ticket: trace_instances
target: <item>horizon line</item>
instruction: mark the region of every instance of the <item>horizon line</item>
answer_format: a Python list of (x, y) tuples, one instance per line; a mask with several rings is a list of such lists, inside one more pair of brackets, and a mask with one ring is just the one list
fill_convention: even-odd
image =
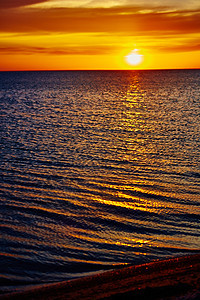
[(200, 67), (196, 67), (198, 68), (163, 68), (139, 69), (33, 69), (27, 70), (29, 69), (19, 70), (0, 70), (0, 72), (70, 72), (75, 71), (73, 72), (80, 71), (155, 71), (180, 70), (200, 70)]

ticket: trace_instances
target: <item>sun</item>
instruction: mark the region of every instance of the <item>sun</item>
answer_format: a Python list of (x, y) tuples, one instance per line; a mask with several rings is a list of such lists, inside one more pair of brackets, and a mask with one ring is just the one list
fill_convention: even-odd
[(138, 53), (140, 51), (137, 49), (135, 49), (130, 52), (132, 53), (129, 53), (126, 57), (125, 55), (126, 62), (130, 65), (136, 66), (140, 64), (143, 60), (143, 55), (142, 55)]

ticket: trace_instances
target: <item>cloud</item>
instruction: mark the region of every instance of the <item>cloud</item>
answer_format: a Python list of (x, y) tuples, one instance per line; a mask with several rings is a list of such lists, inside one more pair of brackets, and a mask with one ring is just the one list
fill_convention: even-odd
[(4, 0), (0, 1), (0, 9), (4, 9), (13, 8), (24, 6), (36, 4), (41, 3), (48, 1), (49, 0)]
[(200, 51), (200, 45), (199, 40), (197, 41), (188, 41), (187, 43), (183, 43), (178, 45), (174, 45), (162, 47), (157, 46), (156, 49), (156, 51), (163, 52), (169, 52), (167, 53), (174, 52), (189, 52)]
[(40, 9), (17, 9), (0, 11), (1, 32), (29, 33), (30, 34), (46, 32), (53, 33), (57, 32), (64, 33), (84, 33), (92, 32), (97, 33), (102, 32), (112, 34), (120, 33), (126, 35), (147, 35), (170, 34), (175, 34), (196, 33), (200, 32), (200, 10), (188, 11), (165, 12), (144, 10), (144, 7), (116, 7), (114, 8), (62, 8)]
[(105, 8), (130, 6), (137, 6), (139, 5), (145, 7), (149, 6), (149, 2), (151, 5), (151, 7), (164, 6), (166, 7), (187, 9), (190, 8), (199, 8), (199, 0), (189, 0), (185, 1), (181, 0), (150, 0), (152, 1), (146, 0), (48, 0), (44, 5), (42, 4), (37, 7), (43, 7), (47, 8), (54, 7), (94, 7), (103, 7)]
[(0, 47), (0, 53), (9, 55), (18, 54), (23, 54), (27, 55), (38, 54), (59, 55), (101, 55), (113, 53), (113, 47), (107, 46), (98, 45), (92, 46), (80, 46), (76, 47), (72, 46), (68, 46), (67, 48), (52, 47), (51, 48), (45, 47), (37, 47), (21, 45), (19, 46), (6, 46), (6, 45)]
[[(115, 46), (107, 44), (101, 45), (103, 44), (87, 45), (78, 45), (70, 44), (64, 47), (56, 46), (51, 46), (47, 47), (41, 46), (29, 46), (25, 44), (20, 45), (3, 43), (0, 47), (0, 53), (8, 55), (32, 55), (34, 54), (55, 55), (104, 55), (113, 54), (118, 52), (118, 47), (113, 47)], [(168, 53), (174, 53), (189, 52), (200, 51), (200, 46), (199, 39), (191, 39), (189, 38), (185, 41), (177, 41), (170, 45), (167, 44), (160, 46), (158, 44), (155, 46), (147, 46), (151, 51), (153, 50), (157, 52)]]

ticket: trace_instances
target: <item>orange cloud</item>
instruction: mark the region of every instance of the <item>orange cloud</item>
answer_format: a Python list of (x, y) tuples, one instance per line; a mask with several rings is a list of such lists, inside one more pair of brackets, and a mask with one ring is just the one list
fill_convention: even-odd
[(190, 11), (162, 12), (158, 11), (142, 13), (142, 8), (134, 7), (120, 7), (116, 8), (109, 8), (105, 9), (101, 8), (64, 8), (40, 9), (0, 10), (1, 28), (1, 32), (21, 32), (31, 34), (41, 32), (61, 32), (65, 33), (86, 32), (99, 32), (120, 34), (127, 35), (141, 35), (175, 34), (198, 33), (200, 30), (200, 10)]

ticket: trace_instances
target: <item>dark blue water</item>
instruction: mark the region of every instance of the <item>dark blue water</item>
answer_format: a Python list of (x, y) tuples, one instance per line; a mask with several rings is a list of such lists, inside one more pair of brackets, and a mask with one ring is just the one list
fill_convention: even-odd
[(161, 258), (195, 252), (200, 249), (200, 226), (199, 222), (200, 198), (200, 70), (177, 70), (172, 71), (85, 71), (63, 72), (0, 72), (1, 87), (0, 91), (1, 139), (0, 155), (1, 159), (0, 171), (1, 239), (1, 267), (0, 274), (2, 290), (12, 286), (52, 282), (78, 277), (114, 267), (121, 264), (146, 262)]

